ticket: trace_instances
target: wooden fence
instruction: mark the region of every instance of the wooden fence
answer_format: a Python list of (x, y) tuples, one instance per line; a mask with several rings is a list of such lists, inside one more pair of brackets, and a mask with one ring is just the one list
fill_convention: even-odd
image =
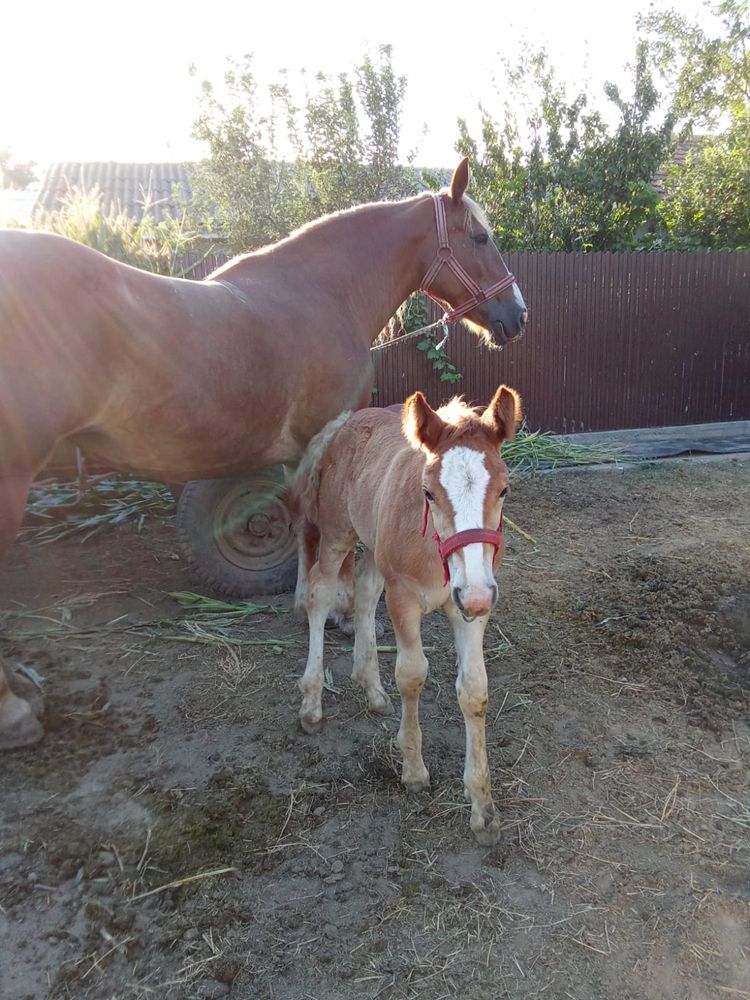
[(570, 432), (750, 419), (750, 252), (725, 253), (670, 253), (508, 254), (507, 263), (516, 276), (530, 310), (526, 337), (499, 352), (480, 347), (475, 337), (458, 323), (447, 344), (449, 356), (464, 377), (456, 386), (442, 382), (414, 341), (395, 343), (374, 354), (377, 406), (401, 401), (419, 387), (434, 404), (460, 391), (470, 401), (487, 402), (499, 383), (506, 382), (522, 392), (529, 426), (557, 432)]

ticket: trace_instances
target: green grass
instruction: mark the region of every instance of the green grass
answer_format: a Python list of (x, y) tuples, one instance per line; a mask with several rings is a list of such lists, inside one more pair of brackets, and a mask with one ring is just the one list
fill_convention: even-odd
[(526, 478), (540, 472), (553, 470), (557, 468), (595, 464), (632, 462), (636, 459), (611, 452), (596, 449), (559, 440), (549, 432), (530, 432), (524, 423), (513, 439), (502, 446), (501, 452), (512, 479)]

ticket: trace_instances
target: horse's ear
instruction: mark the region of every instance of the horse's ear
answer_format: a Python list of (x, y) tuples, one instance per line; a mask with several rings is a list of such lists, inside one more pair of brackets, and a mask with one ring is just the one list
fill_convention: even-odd
[(514, 437), (522, 418), (521, 398), (514, 389), (502, 385), (498, 389), (482, 417), (482, 421), (495, 433), (500, 444)]
[(445, 426), (444, 422), (430, 406), (422, 392), (417, 391), (404, 402), (402, 414), (402, 431), (405, 438), (414, 449), (433, 452), (437, 446)]
[(468, 186), (471, 174), (468, 157), (465, 157), (456, 168), (453, 174), (450, 187), (450, 191), (453, 202), (457, 205), (461, 202), (463, 196)]

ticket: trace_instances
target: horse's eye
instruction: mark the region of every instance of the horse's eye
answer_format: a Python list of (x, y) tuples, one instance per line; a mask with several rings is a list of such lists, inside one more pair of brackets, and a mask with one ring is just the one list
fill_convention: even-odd
[(474, 242), (480, 245), (486, 245), (489, 241), (489, 236), (485, 231), (474, 236), (473, 237)]
[(505, 487), (500, 493), (500, 498), (505, 498), (508, 494), (508, 487)]
[(423, 487), (423, 491), (425, 496), (427, 500), (431, 502), (434, 501), (434, 496), (426, 489), (428, 488)]

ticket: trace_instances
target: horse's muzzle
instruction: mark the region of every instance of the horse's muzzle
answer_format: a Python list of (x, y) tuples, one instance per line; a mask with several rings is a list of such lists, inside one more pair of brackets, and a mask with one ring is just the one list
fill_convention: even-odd
[(519, 306), (515, 303), (497, 303), (495, 307), (490, 323), (494, 338), (498, 344), (502, 346), (520, 338), (525, 331), (528, 315), (526, 309)]

